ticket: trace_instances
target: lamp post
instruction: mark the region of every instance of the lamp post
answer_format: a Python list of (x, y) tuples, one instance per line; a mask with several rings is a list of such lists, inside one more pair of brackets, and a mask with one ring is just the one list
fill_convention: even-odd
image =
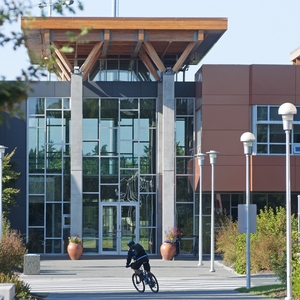
[(287, 255), (286, 253), (287, 275), (287, 295), (286, 300), (291, 300), (292, 298), (291, 264), (292, 255), (291, 234), (291, 201), (290, 178), (290, 132), (292, 129), (293, 115), (297, 113), (297, 109), (293, 104), (289, 103), (284, 103), (279, 107), (278, 114), (282, 116), (283, 124), (283, 128), (286, 134), (286, 249)]
[(0, 244), (2, 240), (2, 162), (4, 157), (5, 149), (8, 148), (0, 144)]
[(203, 249), (202, 244), (202, 166), (204, 165), (204, 161), (206, 154), (200, 153), (197, 154), (199, 169), (200, 167), (199, 180), (199, 237), (198, 241), (199, 243), (198, 247), (199, 255), (199, 261), (198, 266), (199, 266), (203, 265), (202, 260), (202, 253)]
[(119, 0), (112, 0), (112, 5), (113, 15), (114, 17), (118, 17), (119, 15)]
[(240, 138), (240, 141), (243, 142), (244, 148), (244, 153), (246, 156), (246, 274), (247, 278), (246, 281), (246, 285), (247, 289), (251, 289), (251, 274), (250, 253), (250, 190), (249, 169), (249, 157), (252, 153), (252, 145), (255, 140), (255, 136), (250, 132), (244, 132)]
[(219, 152), (218, 152), (214, 150), (210, 150), (210, 151), (205, 153), (209, 154), (211, 167), (212, 171), (211, 176), (211, 252), (211, 267), (210, 272), (215, 272), (214, 265), (214, 222), (215, 224), (214, 215), (214, 166), (216, 163), (216, 159)]

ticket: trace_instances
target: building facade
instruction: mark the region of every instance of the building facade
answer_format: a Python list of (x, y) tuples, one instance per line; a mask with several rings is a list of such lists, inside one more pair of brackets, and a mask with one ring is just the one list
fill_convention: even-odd
[[(199, 169), (195, 156), (196, 152), (220, 151), (215, 168), (215, 204), (216, 228), (225, 215), (236, 221), (238, 204), (244, 203), (245, 178), (245, 159), (240, 137), (244, 131), (252, 131), (256, 137), (251, 163), (251, 201), (259, 207), (285, 205), (285, 136), (277, 109), (283, 102), (299, 103), (299, 72), (296, 66), (235, 66), (203, 65), (195, 75), (195, 82), (179, 82), (178, 73), (184, 74), (189, 64), (197, 64), (227, 29), (227, 19), (136, 19), (120, 20), (115, 18), (87, 19), (49, 18), (32, 22), (29, 29), (23, 19), (22, 25), (28, 37), (27, 44), (33, 64), (40, 56), (53, 55), (57, 60), (57, 73), (60, 81), (34, 83), (32, 92), (24, 103), (25, 123), (16, 117), (7, 120), (8, 126), (1, 126), (2, 143), (10, 149), (17, 147), (14, 159), (22, 175), (17, 184), (21, 191), (18, 197), (18, 206), (13, 209), (11, 216), (12, 227), (20, 229), (27, 236), (29, 252), (49, 254), (65, 254), (68, 235), (82, 236), (85, 255), (120, 255), (126, 253), (128, 239), (138, 240), (150, 254), (159, 254), (159, 247), (164, 238), (164, 232), (175, 225), (182, 231), (181, 254), (192, 254), (199, 223)], [(211, 170), (208, 157), (203, 168), (203, 253), (209, 253), (211, 202)], [(95, 29), (88, 33), (89, 43), (78, 43), (73, 54), (65, 54), (59, 50), (66, 40), (65, 33), (67, 29), (78, 30), (83, 23), (89, 25), (93, 23)], [(298, 167), (298, 113), (295, 119), (291, 142), (291, 187), (294, 213), (296, 209), (295, 199), (300, 188), (297, 182)], [(51, 53), (46, 49), (50, 43), (53, 47)]]

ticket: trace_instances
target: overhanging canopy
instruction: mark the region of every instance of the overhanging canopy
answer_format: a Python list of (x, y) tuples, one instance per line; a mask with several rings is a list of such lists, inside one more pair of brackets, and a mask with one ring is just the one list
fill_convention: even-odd
[[(154, 77), (159, 80), (158, 72), (165, 72), (169, 67), (175, 74), (186, 66), (198, 64), (220, 38), (227, 29), (227, 18), (134, 18), (108, 17), (104, 18), (66, 17), (51, 17), (45, 18), (39, 17), (34, 19), (22, 18), (21, 26), (26, 38), (26, 44), (31, 62), (37, 65), (42, 59), (53, 55), (58, 63), (59, 72), (63, 78), (69, 80), (70, 72), (74, 70), (74, 66), (78, 66), (86, 79), (87, 75), (95, 66), (98, 60), (128, 58), (141, 60)], [(67, 32), (79, 34), (81, 28), (89, 28), (89, 33), (71, 42)], [(73, 48), (73, 52), (68, 53), (61, 51), (64, 44)], [(49, 46), (52, 45), (54, 50), (50, 53)]]

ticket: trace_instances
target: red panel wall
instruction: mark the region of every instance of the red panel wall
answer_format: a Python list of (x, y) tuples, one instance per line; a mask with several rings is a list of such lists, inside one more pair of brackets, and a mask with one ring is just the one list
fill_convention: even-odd
[[(198, 96), (202, 104), (202, 130), (201, 151), (204, 153), (210, 150), (216, 150), (220, 152), (215, 167), (215, 190), (222, 192), (245, 191), (245, 167), (246, 161), (240, 137), (245, 131), (251, 131), (251, 106), (259, 104), (273, 104), (280, 105), (285, 102), (290, 102), (300, 106), (300, 67), (289, 65), (210, 65), (204, 65), (199, 71), (202, 75), (202, 95)], [(281, 156), (253, 156), (250, 163), (251, 173), (251, 190), (255, 192), (274, 192), (285, 191), (285, 155)], [(300, 179), (300, 156), (291, 156), (291, 191), (300, 191), (300, 180), (297, 180), (297, 175)], [(203, 170), (203, 191), (211, 191), (211, 167), (209, 163), (209, 158), (206, 158)]]

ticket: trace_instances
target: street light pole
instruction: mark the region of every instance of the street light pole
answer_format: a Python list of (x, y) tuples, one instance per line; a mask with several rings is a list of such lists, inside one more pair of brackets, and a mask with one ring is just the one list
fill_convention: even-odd
[(2, 164), (6, 147), (2, 145), (0, 145), (0, 244), (2, 240), (2, 222), (3, 218), (2, 217)]
[(202, 260), (202, 254), (203, 249), (202, 242), (202, 201), (202, 166), (204, 165), (204, 161), (206, 154), (200, 153), (197, 154), (199, 169), (200, 167), (199, 180), (199, 236), (198, 241), (199, 243), (198, 248), (199, 254), (198, 252), (199, 257), (199, 261), (198, 266), (199, 266), (203, 265)]
[(210, 151), (205, 153), (209, 154), (211, 167), (212, 172), (211, 175), (211, 252), (211, 267), (210, 272), (215, 272), (214, 265), (214, 226), (215, 222), (214, 217), (214, 166), (216, 163), (216, 159), (218, 152), (214, 150), (210, 150)]
[(291, 278), (292, 274), (291, 267), (292, 253), (292, 249), (291, 232), (292, 234), (291, 225), (291, 200), (290, 177), (290, 132), (292, 129), (293, 115), (297, 113), (297, 109), (293, 104), (289, 103), (284, 103), (279, 107), (278, 114), (282, 116), (283, 124), (283, 128), (286, 134), (286, 249), (287, 255), (286, 253), (287, 275), (287, 295), (286, 300), (292, 300), (292, 283)]
[(249, 169), (250, 171), (249, 164), (249, 158), (252, 152), (252, 145), (255, 140), (255, 136), (250, 132), (246, 132), (241, 135), (240, 141), (243, 142), (244, 148), (244, 153), (246, 156), (246, 277), (247, 275), (246, 284), (246, 288), (249, 289), (251, 288), (251, 274), (250, 253), (250, 182)]

